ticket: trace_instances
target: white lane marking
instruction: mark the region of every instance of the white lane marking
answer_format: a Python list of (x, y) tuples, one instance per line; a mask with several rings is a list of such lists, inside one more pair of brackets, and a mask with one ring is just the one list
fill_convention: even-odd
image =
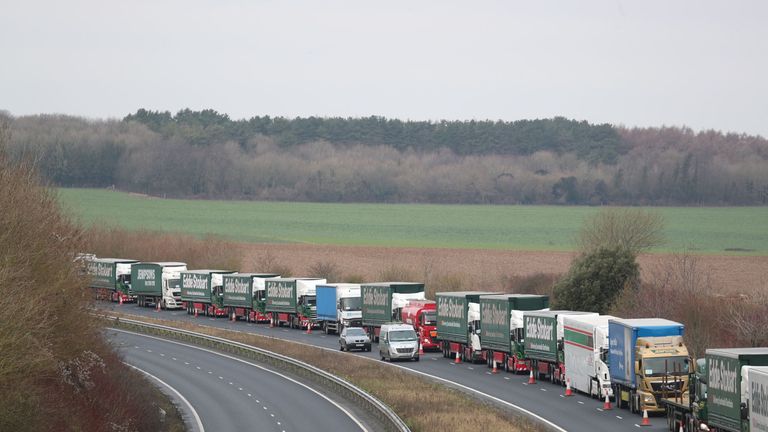
[[(350, 412), (336, 402), (317, 390), (290, 377), (257, 364), (225, 354), (200, 347), (157, 337), (128, 331), (120, 329), (109, 328), (112, 330), (141, 337), (145, 337), (167, 343), (171, 343), (206, 352), (235, 361), (243, 363), (278, 376), (299, 386), (303, 387), (321, 397), (341, 411), (346, 415), (364, 432), (369, 432), (367, 428)], [(511, 406), (516, 406), (489, 395), (487, 397), (492, 398)], [(566, 432), (565, 430), (542, 418), (543, 421), (550, 423), (562, 432)], [(483, 394), (471, 388), (455, 384), (477, 393)], [(392, 365), (407, 370), (411, 370), (398, 365)], [(446, 382), (450, 381), (437, 377), (433, 377)], [(522, 408), (518, 408), (523, 411), (528, 412)], [(335, 351), (326, 348), (322, 348), (331, 351)], [(539, 417), (532, 413), (530, 413), (534, 416)]]
[(505, 380), (510, 380), (510, 378), (508, 377), (504, 377)]
[(582, 401), (578, 401), (578, 403), (583, 405), (585, 403)]
[(274, 414), (270, 414), (270, 416), (274, 418), (276, 416)]
[(172, 357), (172, 360), (176, 361), (177, 359), (178, 358)]
[(468, 365), (467, 369), (472, 370), (474, 370), (474, 368), (469, 366)]
[(243, 388), (242, 387), (238, 387), (239, 392), (240, 391), (243, 391)]
[(196, 369), (201, 370), (201, 367), (200, 366), (196, 366)]
[(623, 417), (616, 415), (615, 417), (620, 420), (624, 419), (623, 418)]
[(250, 393), (247, 394), (248, 397), (252, 397), (252, 394)]
[(541, 391), (545, 391), (546, 393), (547, 389), (543, 388), (540, 388)]
[(265, 410), (269, 409), (265, 406), (262, 408)]
[(146, 349), (146, 352), (151, 353), (152, 353), (152, 350), (148, 349)]
[(130, 364), (123, 362), (123, 363), (132, 368), (138, 371), (155, 380), (166, 387), (171, 391), (188, 407), (192, 414), (194, 418), (197, 428), (199, 432), (204, 432), (204, 428), (200, 418), (198, 414), (194, 408), (188, 400), (179, 392), (174, 388), (165, 382), (150, 373)]
[(566, 396), (562, 395), (559, 395), (559, 397), (563, 398)]
[(212, 374), (212, 371), (209, 371), (206, 373), (211, 374)]
[(165, 357), (165, 354), (161, 353), (160, 354), (161, 357)]
[(185, 361), (184, 364), (186, 365), (190, 365), (188, 364), (190, 363)]
[(257, 398), (256, 401), (257, 403), (261, 403), (260, 402)]
[(603, 412), (603, 409), (601, 408), (597, 408), (595, 409), (601, 412)]
[(229, 382), (229, 385), (233, 385), (233, 383), (231, 382)]
[(640, 428), (641, 426), (637, 424), (634, 424), (634, 426)]
[(223, 380), (223, 377), (222, 376), (218, 376), (219, 379), (222, 380)]
[(490, 375), (493, 373), (489, 372), (486, 372), (486, 374)]
[(134, 346), (135, 349), (139, 349), (139, 346)]

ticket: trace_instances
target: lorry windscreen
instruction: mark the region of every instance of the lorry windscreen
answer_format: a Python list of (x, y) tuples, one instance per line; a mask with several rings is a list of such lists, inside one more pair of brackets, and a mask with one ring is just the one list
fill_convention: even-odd
[(422, 317), (422, 321), (423, 325), (428, 326), (435, 326), (436, 324), (436, 312), (432, 311), (428, 311), (423, 313)]
[(643, 358), (642, 363), (643, 372), (645, 376), (664, 376), (665, 374), (674, 375), (687, 375), (689, 368), (687, 360), (687, 357), (670, 357), (666, 358)]
[(181, 279), (169, 279), (167, 282), (167, 286), (171, 289), (181, 289)]
[(340, 299), (340, 305), (342, 311), (357, 311), (361, 310), (362, 302), (361, 297), (349, 297)]
[(417, 336), (413, 330), (399, 330), (395, 331), (391, 331), (389, 336), (391, 341), (403, 341), (416, 340)]

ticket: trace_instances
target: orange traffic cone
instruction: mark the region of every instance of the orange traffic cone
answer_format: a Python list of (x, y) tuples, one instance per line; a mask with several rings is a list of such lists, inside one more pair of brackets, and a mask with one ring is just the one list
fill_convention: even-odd
[(307, 329), (306, 334), (311, 334), (311, 323), (309, 320), (307, 323)]
[(424, 352), (422, 344), (420, 342), (419, 347), (419, 355), (424, 355)]
[(606, 392), (603, 408), (603, 410), (611, 410), (612, 408), (608, 394)]
[(122, 305), (123, 303), (123, 298), (122, 294), (118, 294), (119, 298), (118, 303), (119, 301), (119, 305)]
[(570, 384), (570, 380), (568, 377), (566, 380), (566, 388), (565, 395), (566, 397), (574, 395), (573, 394)]
[(495, 374), (498, 373), (497, 364), (496, 360), (494, 358), (493, 363), (493, 365), (491, 373)]
[(455, 362), (456, 364), (461, 363), (460, 356), (459, 357), (459, 353), (457, 350), (455, 358)]
[(155, 310), (156, 312), (160, 312), (161, 308), (161, 304), (160, 301), (158, 301), (156, 302), (156, 306)]
[(193, 305), (194, 309), (194, 317), (197, 318), (198, 316), (198, 309), (194, 306)]
[(230, 317), (230, 320), (234, 322), (235, 320), (236, 322), (236, 315), (234, 311), (233, 311)]
[(534, 373), (532, 369), (530, 372), (528, 383), (529, 384), (535, 384), (536, 382), (534, 377)]
[(643, 416), (642, 420), (640, 424), (642, 426), (649, 426), (651, 425), (649, 420), (647, 410), (644, 409), (643, 412)]
[(682, 422), (679, 429), (679, 432), (684, 432), (684, 428)]

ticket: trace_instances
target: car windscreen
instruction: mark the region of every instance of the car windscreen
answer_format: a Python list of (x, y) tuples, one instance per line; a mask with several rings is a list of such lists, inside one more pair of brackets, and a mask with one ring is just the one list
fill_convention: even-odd
[(347, 335), (352, 336), (364, 336), (366, 335), (365, 331), (361, 328), (348, 328), (346, 332)]

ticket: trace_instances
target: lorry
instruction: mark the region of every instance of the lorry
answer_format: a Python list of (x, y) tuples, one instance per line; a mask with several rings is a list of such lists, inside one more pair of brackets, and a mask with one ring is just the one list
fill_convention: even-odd
[(223, 306), (223, 276), (226, 274), (231, 274), (235, 271), (206, 269), (204, 270), (194, 270), (181, 272), (181, 299), (188, 314), (202, 313), (206, 316), (222, 317), (228, 315), (227, 309)]
[(609, 320), (617, 318), (609, 315), (586, 315), (582, 316), (567, 316), (563, 318), (564, 338), (564, 357), (566, 376), (572, 388), (583, 393), (602, 399), (606, 396), (613, 397), (613, 393), (607, 361), (609, 348), (608, 327)]
[(234, 320), (242, 318), (249, 322), (259, 322), (268, 321), (266, 315), (259, 311), (260, 301), (263, 302), (266, 279), (280, 276), (279, 274), (269, 273), (233, 273), (223, 275), (223, 307), (226, 308), (229, 315)]
[(401, 313), (402, 321), (413, 326), (415, 331), (419, 338), (420, 345), (423, 350), (439, 350), (439, 345), (436, 339), (437, 334), (436, 321), (436, 302), (431, 300), (410, 300), (405, 307), (403, 307)]
[(265, 281), (266, 294), (265, 299), (265, 312), (270, 314), (271, 325), (280, 326), (287, 324), (292, 328), (304, 328), (316, 321), (316, 285), (326, 284), (326, 279), (314, 278), (274, 278)]
[(96, 300), (110, 300), (114, 302), (128, 302), (136, 299), (131, 290), (131, 267), (138, 260), (111, 258), (98, 258), (92, 256), (85, 259), (85, 266), (86, 272), (90, 277), (90, 286), (92, 289)]
[(742, 414), (742, 421), (749, 426), (747, 430), (753, 432), (768, 431), (768, 367), (762, 366), (742, 366), (742, 374), (741, 386), (742, 392), (741, 407), (742, 413), (746, 413), (746, 419)]
[(566, 316), (597, 316), (598, 313), (561, 310), (550, 311), (546, 310), (524, 312), (524, 350), (526, 358), (529, 362), (529, 368), (541, 378), (549, 378), (551, 382), (565, 384), (565, 367), (563, 347), (564, 332), (563, 321)]
[[(661, 402), (666, 411), (669, 430), (676, 432), (682, 428), (687, 431), (701, 430), (742, 432), (747, 430), (752, 419), (749, 414), (752, 390), (751, 379), (760, 382), (761, 377), (752, 377), (752, 371), (768, 366), (768, 348), (731, 348), (727, 349), (707, 349), (704, 358), (697, 359), (686, 375), (678, 370), (670, 369), (665, 380), (668, 391), (662, 395)], [(767, 430), (759, 412), (755, 418), (763, 427), (754, 430)], [(688, 391), (679, 391), (685, 378), (688, 382)]]
[(515, 372), (528, 372), (528, 363), (525, 358), (524, 341), (524, 327), (523, 316), (526, 311), (533, 311), (546, 310), (549, 305), (549, 297), (542, 295), (520, 294), (497, 294), (479, 296), (480, 320), (481, 331), (480, 338), (480, 346), (485, 352), (484, 356), (489, 367), (494, 366), (494, 362), (505, 370)]
[(408, 301), (418, 299), (425, 299), (424, 283), (406, 282), (378, 282), (378, 283), (361, 284), (362, 306), (362, 325), (366, 329), (372, 340), (377, 341), (382, 323), (402, 322), (401, 311)]
[(187, 270), (186, 264), (181, 262), (142, 262), (131, 265), (131, 289), (136, 298), (137, 305), (145, 307), (149, 306), (160, 307), (164, 309), (174, 309), (182, 307), (181, 296), (181, 272)]
[[(641, 413), (645, 411), (649, 413), (665, 411), (661, 401), (665, 396), (675, 393), (683, 394), (688, 391), (688, 379), (690, 358), (683, 340), (684, 328), (683, 324), (659, 318), (646, 318), (642, 319), (609, 319), (609, 352), (608, 361), (614, 396), (618, 407), (628, 406), (631, 412)], [(669, 381), (670, 374), (679, 379)]]
[(361, 289), (359, 284), (355, 284), (339, 283), (340, 284), (327, 284), (317, 285), (316, 289), (317, 305), (317, 322), (326, 334), (335, 333), (340, 334), (344, 327), (362, 327), (362, 306)]
[(446, 292), (436, 293), (437, 337), (439, 341), (443, 357), (473, 361), (485, 360), (484, 353), (480, 344), (480, 309), (479, 304), (480, 296), (498, 293), (475, 291), (463, 291), (461, 292)]

